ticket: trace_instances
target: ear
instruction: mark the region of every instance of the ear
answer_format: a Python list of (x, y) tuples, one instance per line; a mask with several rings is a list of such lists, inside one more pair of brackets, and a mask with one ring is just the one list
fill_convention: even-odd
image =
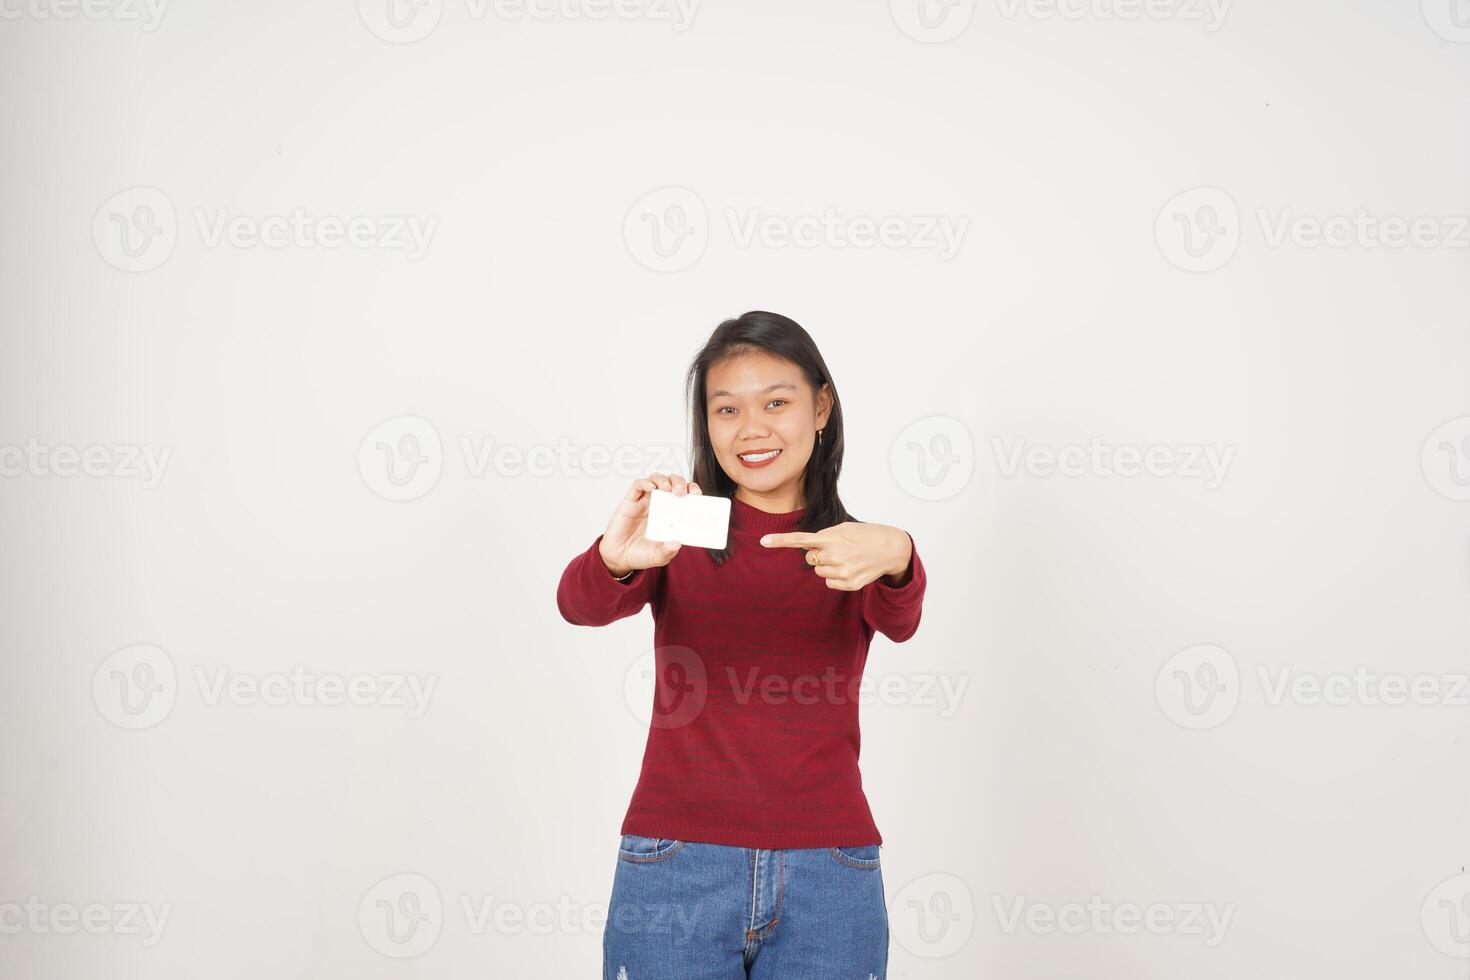
[(833, 401), (830, 391), (830, 385), (824, 382), (816, 396), (816, 425), (818, 429), (825, 426), (831, 411)]

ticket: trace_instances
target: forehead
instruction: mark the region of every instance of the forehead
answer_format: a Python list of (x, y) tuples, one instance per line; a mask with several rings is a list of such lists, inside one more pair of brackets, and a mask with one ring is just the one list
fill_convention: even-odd
[(708, 398), (720, 397), (725, 394), (736, 396), (749, 395), (762, 395), (772, 392), (788, 395), (796, 394), (804, 388), (802, 373), (793, 362), (762, 352), (749, 352), (730, 357), (712, 365), (707, 372), (706, 389)]

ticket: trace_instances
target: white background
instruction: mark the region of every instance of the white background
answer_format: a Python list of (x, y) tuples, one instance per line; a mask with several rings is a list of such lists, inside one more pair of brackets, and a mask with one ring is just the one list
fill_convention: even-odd
[[(856, 516), (909, 529), (931, 575), (922, 627), (902, 646), (875, 639), (868, 670), (907, 693), (863, 708), (864, 782), (883, 836), (894, 977), (1464, 977), (1470, 974), (1466, 649), (1470, 466), (1467, 308), (1470, 10), (1459, 0), (1150, 5), (965, 3), (916, 12), (914, 4), (705, 0), (689, 20), (649, 0), (627, 18), (540, 4), (541, 19), (449, 0), (392, 29), (381, 4), (258, 2), (76, 11), (53, 0), (5, 0), (0, 28), (4, 148), (0, 434), (4, 677), (0, 693), (0, 974), (32, 978), (558, 978), (596, 976), (619, 825), (636, 777), (646, 730), (636, 668), (653, 640), (648, 612), (598, 631), (562, 622), (553, 599), (561, 569), (600, 532), (631, 476), (584, 472), (590, 449), (629, 447), (643, 460), (687, 442), (681, 387), (687, 362), (719, 320), (751, 308), (785, 312), (814, 334), (847, 412), (844, 500)], [(209, 237), (221, 212), (247, 226), (297, 209), (312, 219), (435, 222), (422, 256), (384, 241), (335, 248), (309, 236), (279, 248)], [(1143, 475), (1004, 464), (1015, 447), (1061, 452), (1094, 439), (1108, 447), (1205, 447), (1230, 456), (1216, 482), (1177, 467)], [(427, 705), (271, 703), (213, 685), (263, 681), (294, 669), (360, 683), (432, 678)], [(778, 231), (830, 210), (844, 221), (968, 222), (952, 256), (915, 238), (865, 247), (842, 235), (809, 247), (738, 235), (752, 213)], [(1354, 675), (1429, 684), (1432, 703), (1382, 704), (1371, 681), (1333, 704), (1273, 691), (1280, 678)], [(1425, 243), (1390, 248), (1368, 231), (1314, 245), (1309, 229), (1358, 215), (1428, 222)], [(1107, 912), (1068, 931), (1045, 923), (1092, 901), (1160, 908), (1175, 926), (1152, 935)], [(378, 902), (411, 892), (440, 899), (414, 933), (387, 933)], [(380, 449), (417, 434), (427, 483), (393, 486)], [(475, 460), (499, 445), (571, 454), (536, 474)], [(98, 903), (113, 922), (91, 935), (50, 916)], [(111, 909), (131, 902), (169, 915), (153, 939)], [(103, 447), (95, 476), (38, 453)], [(153, 668), (153, 718), (119, 692)], [(689, 230), (669, 256), (654, 249), (649, 221)], [(169, 454), (155, 481), (125, 462), (132, 451)], [(1223, 935), (1188, 917), (1191, 905), (1229, 914)], [(1184, 681), (1216, 678), (1214, 714)]]

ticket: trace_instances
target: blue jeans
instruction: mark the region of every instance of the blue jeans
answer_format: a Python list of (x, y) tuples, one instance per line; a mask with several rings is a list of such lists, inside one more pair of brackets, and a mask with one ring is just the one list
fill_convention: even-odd
[(622, 835), (604, 938), (603, 980), (885, 980), (890, 931), (877, 845), (778, 849), (760, 849), (629, 835)]

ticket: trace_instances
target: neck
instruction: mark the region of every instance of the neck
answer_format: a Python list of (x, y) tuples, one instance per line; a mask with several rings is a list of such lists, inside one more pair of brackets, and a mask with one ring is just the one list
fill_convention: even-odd
[(767, 493), (759, 493), (740, 486), (732, 498), (738, 500), (758, 510), (773, 514), (783, 514), (805, 508), (805, 503), (798, 488)]
[(752, 503), (748, 503), (737, 494), (733, 499), (731, 507), (731, 526), (733, 534), (746, 534), (784, 533), (798, 530), (804, 519), (806, 512), (804, 508), (799, 508), (783, 511), (766, 510)]

